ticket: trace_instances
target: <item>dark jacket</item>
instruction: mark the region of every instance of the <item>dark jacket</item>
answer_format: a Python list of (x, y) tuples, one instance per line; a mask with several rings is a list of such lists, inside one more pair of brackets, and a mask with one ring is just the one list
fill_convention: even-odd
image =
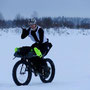
[[(31, 34), (36, 42), (41, 43), (43, 43), (44, 36), (44, 32), (42, 28), (39, 28), (38, 32), (39, 34), (39, 41), (36, 35), (36, 30), (37, 32), (38, 26), (35, 31), (31, 31)], [(29, 32), (31, 29), (30, 27), (29, 29), (25, 30), (27, 29), (22, 29), (21, 39), (22, 39), (26, 38), (29, 34)]]

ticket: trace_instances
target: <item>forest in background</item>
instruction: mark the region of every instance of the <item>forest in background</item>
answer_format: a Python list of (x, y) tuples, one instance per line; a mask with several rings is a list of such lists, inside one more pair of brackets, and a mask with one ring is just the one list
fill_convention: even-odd
[[(48, 29), (52, 28), (56, 29), (60, 28), (64, 28), (79, 29), (90, 29), (90, 18), (86, 18), (76, 17), (67, 17), (61, 16), (63, 17), (60, 16), (58, 17), (35, 17), (37, 21), (37, 24), (41, 26), (43, 28)], [(16, 27), (20, 28), (24, 26), (24, 27), (28, 27), (28, 19), (30, 18), (24, 18), (19, 15), (21, 14), (16, 15), (15, 19), (11, 20), (5, 20), (2, 14), (0, 12), (0, 29), (11, 28), (18, 28)]]

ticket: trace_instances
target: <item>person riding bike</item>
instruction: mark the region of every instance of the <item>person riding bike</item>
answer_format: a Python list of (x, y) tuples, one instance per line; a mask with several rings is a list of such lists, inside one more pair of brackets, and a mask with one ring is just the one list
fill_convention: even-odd
[[(28, 35), (31, 39), (31, 40), (35, 42), (31, 47), (32, 48), (33, 48), (37, 56), (42, 57), (46, 55), (51, 47), (52, 47), (52, 44), (48, 42), (50, 41), (45, 37), (44, 32), (44, 31), (41, 27), (37, 25), (35, 18), (32, 18), (28, 20), (28, 22), (29, 28), (27, 29), (23, 28), (25, 29), (22, 29), (21, 39), (23, 39), (27, 37)], [(39, 52), (41, 54), (38, 54), (38, 50)]]
[[(21, 40), (22, 39), (23, 39), (27, 37), (28, 35), (30, 37), (33, 42), (34, 40), (34, 44), (29, 48), (32, 48), (38, 57), (42, 58), (43, 56), (44, 58), (45, 54), (46, 56), (52, 46), (52, 44), (48, 41), (50, 40), (46, 38), (44, 34), (44, 30), (39, 26), (38, 26), (35, 18), (32, 18), (28, 20), (29, 29), (28, 27), (28, 29), (22, 28)], [(37, 60), (33, 63), (37, 63), (36, 64), (39, 69), (40, 65), (41, 62), (45, 65), (45, 62), (41, 60), (41, 61), (37, 61)]]

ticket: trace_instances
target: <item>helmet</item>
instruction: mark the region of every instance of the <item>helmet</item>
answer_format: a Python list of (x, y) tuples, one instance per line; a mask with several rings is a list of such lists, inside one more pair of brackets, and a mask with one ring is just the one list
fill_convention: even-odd
[(34, 18), (32, 18), (28, 20), (28, 24), (31, 25), (36, 24), (36, 19)]

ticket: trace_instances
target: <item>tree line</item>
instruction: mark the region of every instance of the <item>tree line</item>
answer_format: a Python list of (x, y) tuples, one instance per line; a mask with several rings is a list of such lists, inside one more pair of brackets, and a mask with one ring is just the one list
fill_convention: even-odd
[[(68, 28), (81, 29), (79, 28), (86, 29), (90, 29), (90, 18), (86, 18), (74, 17), (67, 17), (61, 16), (63, 17), (40, 17), (42, 18), (35, 17), (37, 21), (37, 24), (44, 28), (48, 29), (51, 28), (56, 28), (54, 29), (63, 28)], [(14, 28), (19, 27), (20, 28), (24, 26), (24, 27), (28, 27), (28, 19), (30, 18), (22, 18), (19, 16), (18, 16), (13, 20), (4, 20), (1, 14), (0, 16), (0, 28), (3, 28), (1, 29), (6, 28)]]

